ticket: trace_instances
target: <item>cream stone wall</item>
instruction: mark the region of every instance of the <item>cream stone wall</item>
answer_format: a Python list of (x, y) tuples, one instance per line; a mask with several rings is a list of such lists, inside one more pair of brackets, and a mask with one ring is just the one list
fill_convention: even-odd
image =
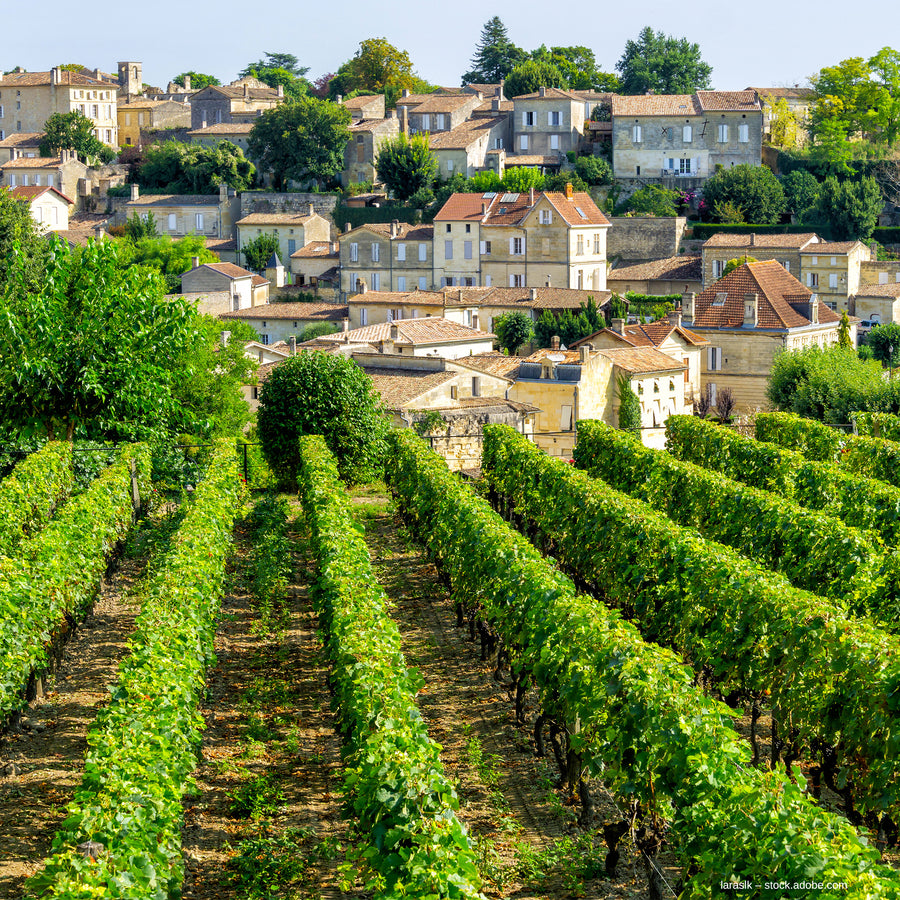
[[(871, 251), (865, 245), (859, 244), (845, 254), (831, 254), (826, 251), (817, 252), (814, 245), (801, 252), (801, 274), (799, 280), (819, 295), (820, 300), (838, 311), (849, 311), (849, 298), (858, 292), (860, 281), (860, 268), (863, 261), (868, 261)], [(833, 286), (831, 280), (836, 282)]]
[[(433, 241), (393, 239), (382, 233), (377, 233), (362, 227), (340, 235), (341, 290), (348, 294), (355, 293), (357, 280), (362, 279), (370, 291), (398, 291), (431, 290), (433, 286), (432, 262), (434, 251)], [(377, 261), (373, 259), (373, 247), (378, 244)], [(357, 244), (355, 261), (353, 257), (352, 244)], [(378, 273), (377, 288), (371, 275)], [(400, 259), (401, 245), (405, 254), (405, 260)], [(420, 259), (420, 247), (424, 248), (424, 259)]]
[(758, 261), (775, 260), (799, 281), (801, 274), (801, 256), (798, 249), (778, 248), (774, 249), (756, 246), (741, 248), (726, 247), (712, 248), (703, 247), (701, 252), (702, 280), (704, 289), (723, 276), (715, 274), (714, 262), (720, 263), (720, 270), (724, 270), (725, 265), (731, 260), (748, 256)]
[[(584, 131), (585, 103), (580, 100), (548, 97), (514, 98), (513, 129), (513, 153), (533, 155), (564, 155), (568, 151), (577, 149)], [(549, 116), (555, 113), (559, 118), (559, 124), (551, 124)], [(558, 146), (553, 148), (551, 138), (554, 134), (558, 139)], [(528, 137), (528, 147), (522, 147), (522, 136)], [(526, 124), (530, 113), (533, 124)]]
[(292, 253), (314, 241), (329, 241), (331, 236), (331, 223), (322, 216), (314, 215), (302, 224), (275, 223), (267, 224), (236, 225), (238, 251), (245, 244), (253, 240), (263, 233), (276, 235), (279, 243), (278, 254), (283, 264), (288, 265)]
[(900, 300), (889, 297), (868, 297), (864, 293), (856, 295), (853, 314), (863, 320), (871, 320), (877, 318), (880, 323), (885, 324), (893, 322), (900, 322)]
[(872, 259), (861, 263), (859, 286), (892, 283), (900, 283), (900, 260), (882, 261)]
[[(447, 279), (452, 279), (452, 284), (466, 286), (477, 286), (481, 285), (479, 270), (481, 266), (480, 249), (480, 242), (485, 239), (488, 229), (483, 227), (477, 222), (442, 222), (434, 224), (434, 260), (433, 279), (434, 287), (438, 288), (447, 283)], [(448, 245), (452, 252), (448, 255)]]
[(68, 230), (69, 215), (71, 207), (60, 195), (51, 191), (47, 191), (31, 202), (30, 207), (32, 218), (42, 232)]

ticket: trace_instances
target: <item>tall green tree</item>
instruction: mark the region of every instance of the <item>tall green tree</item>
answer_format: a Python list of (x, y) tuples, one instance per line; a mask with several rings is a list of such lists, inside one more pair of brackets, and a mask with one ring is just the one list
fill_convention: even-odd
[(44, 267), (50, 252), (50, 242), (39, 234), (27, 203), (14, 198), (5, 190), (0, 190), (0, 297), (2, 297), (10, 271), (15, 266), (20, 285), (26, 290), (32, 290), (40, 284), (44, 277)]
[(115, 157), (115, 151), (105, 145), (94, 136), (94, 123), (80, 111), (76, 110), (68, 113), (53, 113), (46, 122), (39, 150), (41, 156), (57, 156), (61, 150), (74, 150), (82, 161), (87, 162), (98, 159), (108, 161)]
[(543, 45), (531, 53), (532, 59), (545, 62), (554, 66), (561, 74), (564, 88), (582, 91), (592, 90), (600, 92), (617, 92), (620, 88), (619, 79), (613, 74), (604, 72), (598, 69), (594, 52), (585, 46), (562, 46), (547, 48)]
[(346, 97), (354, 92), (385, 94), (389, 106), (393, 105), (398, 94), (404, 89), (420, 92), (430, 91), (434, 89), (416, 75), (408, 52), (395, 47), (384, 38), (371, 38), (362, 41), (354, 57), (343, 64), (329, 84), (329, 97), (334, 98), (339, 94)]
[(756, 224), (770, 224), (778, 221), (786, 206), (784, 191), (776, 177), (768, 167), (743, 164), (718, 172), (707, 181), (703, 188), (703, 198), (717, 216), (717, 206), (727, 203), (733, 204), (742, 210), (746, 221)]
[(197, 194), (215, 194), (223, 182), (236, 191), (246, 190), (252, 185), (256, 172), (255, 167), (244, 155), (242, 150), (231, 142), (223, 141), (213, 147), (170, 141), (149, 148), (144, 156), (144, 161), (137, 171), (137, 181), (141, 186), (152, 189), (163, 188), (172, 193)]
[(818, 199), (821, 187), (820, 183), (816, 177), (806, 170), (797, 169), (782, 177), (781, 181), (785, 196), (787, 210), (801, 218), (805, 215), (806, 211), (815, 205)]
[(191, 79), (191, 86), (192, 90), (199, 90), (211, 86), (216, 86), (221, 84), (220, 80), (215, 76), (193, 71), (190, 71), (181, 73), (174, 78), (172, 82), (184, 88), (186, 76)]
[(617, 377), (616, 391), (619, 400), (618, 419), (618, 426), (621, 430), (628, 431), (639, 436), (641, 425), (641, 411), (640, 400), (631, 385), (629, 378), (623, 374)]
[(502, 315), (494, 321), (494, 330), (501, 348), (515, 355), (519, 348), (533, 339), (534, 335), (534, 325), (531, 318), (520, 310)]
[(61, 241), (53, 244), (38, 291), (27, 289), (27, 270), (21, 257), (14, 259), (0, 303), (0, 419), (21, 436), (39, 435), (70, 440), (76, 435), (91, 439), (143, 437), (188, 424), (191, 416), (175, 398), (174, 388), (185, 375), (182, 362), (196, 340), (196, 311), (188, 301), (163, 299), (164, 285), (159, 275), (141, 266), (123, 266), (117, 241), (102, 241), (72, 253)]
[(248, 149), (263, 171), (271, 171), (276, 190), (283, 190), (288, 180), (300, 183), (314, 181), (321, 184), (333, 179), (343, 168), (344, 148), (350, 136), (349, 126), (351, 114), (344, 106), (312, 97), (304, 97), (292, 102), (287, 102), (264, 112), (257, 120), (249, 136)]
[(250, 76), (255, 77), (254, 73), (259, 70), (272, 69), (281, 69), (299, 78), (303, 77), (309, 72), (309, 67), (301, 67), (297, 56), (284, 52), (277, 53), (266, 52), (264, 58), (248, 64), (239, 74), (239, 78)]
[(873, 358), (885, 366), (893, 369), (900, 365), (900, 323), (890, 322), (872, 329), (868, 336), (867, 344), (871, 349)]
[(495, 84), (507, 77), (515, 67), (525, 61), (527, 55), (522, 49), (513, 44), (508, 35), (506, 27), (498, 16), (494, 16), (484, 25), (471, 62), (471, 69), (462, 76), (462, 84)]
[(426, 189), (430, 191), (438, 174), (438, 160), (430, 150), (427, 136), (423, 134), (414, 135), (409, 138), (403, 133), (396, 138), (383, 143), (376, 159), (376, 170), (379, 178), (396, 198), (403, 201), (408, 200), (421, 190)]
[(859, 179), (839, 181), (836, 177), (830, 176), (822, 183), (816, 204), (808, 211), (804, 219), (807, 223), (829, 231), (833, 240), (869, 240), (884, 206), (884, 198), (875, 179), (867, 176)]
[(279, 241), (277, 235), (265, 233), (244, 244), (241, 249), (245, 264), (251, 271), (260, 272), (265, 269), (266, 264), (273, 254), (279, 250)]
[(532, 59), (524, 62), (511, 71), (505, 83), (505, 95), (510, 98), (537, 92), (540, 87), (552, 87), (561, 88), (566, 86), (566, 80), (558, 68), (550, 62)]
[(635, 40), (627, 40), (623, 54), (616, 66), (621, 78), (621, 91), (626, 94), (643, 94), (649, 91), (662, 94), (685, 94), (709, 88), (712, 68), (702, 60), (699, 44), (689, 42), (686, 38), (675, 38), (646, 26)]
[(248, 65), (239, 73), (239, 77), (254, 77), (268, 86), (276, 88), (281, 86), (286, 97), (297, 99), (308, 93), (311, 86), (304, 76), (309, 71), (309, 67), (301, 67), (296, 56), (286, 53), (266, 53), (264, 58)]
[(158, 271), (165, 280), (167, 293), (172, 294), (181, 292), (181, 276), (192, 268), (192, 260), (195, 256), (201, 264), (219, 262), (218, 256), (206, 248), (203, 235), (189, 235), (177, 240), (168, 235), (153, 235), (130, 239), (122, 248), (122, 265), (141, 265)]

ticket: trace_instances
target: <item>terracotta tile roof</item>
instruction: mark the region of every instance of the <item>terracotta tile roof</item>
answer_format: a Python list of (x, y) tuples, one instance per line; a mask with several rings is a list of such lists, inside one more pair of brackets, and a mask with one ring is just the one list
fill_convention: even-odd
[(432, 94), (411, 94), (405, 97), (402, 96), (397, 99), (396, 103), (397, 107), (404, 106), (415, 107), (428, 100), (432, 97)]
[(669, 280), (680, 281), (700, 281), (702, 277), (702, 257), (698, 255), (680, 255), (637, 264), (617, 266), (608, 273), (608, 280), (615, 281)]
[[(740, 327), (743, 323), (745, 293), (758, 293), (758, 329), (777, 329), (808, 326), (811, 321), (797, 309), (810, 299), (812, 292), (791, 275), (776, 261), (763, 261), (743, 264), (695, 297), (692, 327)], [(838, 323), (840, 316), (819, 302), (819, 324)]]
[(339, 253), (335, 249), (331, 241), (313, 241), (295, 251), (289, 258), (339, 258)]
[(578, 309), (592, 297), (598, 306), (604, 305), (612, 294), (608, 291), (581, 290), (566, 288), (544, 287), (533, 288), (485, 287), (443, 287), (440, 292), (446, 297), (445, 303), (447, 307), (482, 305), (487, 306), (507, 306), (522, 309)]
[(856, 297), (892, 297), (896, 298), (900, 297), (900, 282), (892, 282), (894, 283), (860, 285), (857, 291)]
[(251, 213), (237, 221), (236, 225), (292, 225), (303, 226), (314, 217), (307, 213), (303, 214), (279, 213)]
[(252, 287), (258, 287), (264, 285), (270, 284), (271, 282), (263, 276), (257, 274), (253, 274), (251, 283)]
[(69, 204), (74, 206), (75, 202), (56, 188), (47, 186), (36, 186), (21, 186), (14, 188), (9, 191), (10, 195), (14, 198), (30, 202), (47, 192), (55, 193)]
[(383, 95), (359, 95), (352, 98), (342, 100), (342, 105), (349, 109), (359, 109), (378, 101)]
[(209, 250), (217, 253), (224, 252), (236, 252), (237, 248), (237, 241), (233, 238), (206, 238), (205, 247)]
[[(507, 193), (497, 192), (492, 196), (476, 193), (458, 193), (451, 196), (434, 218), (434, 221), (456, 221), (477, 220), (489, 226), (518, 225), (532, 207), (530, 193)], [(561, 192), (535, 192), (535, 204), (542, 196), (546, 198), (569, 225), (608, 225), (609, 221), (598, 208), (588, 193), (575, 192), (571, 201)], [(584, 215), (578, 213), (579, 208)]]
[(399, 131), (399, 126), (395, 120), (389, 119), (365, 119), (352, 123), (348, 126), (349, 132), (375, 132), (381, 130), (391, 130), (396, 127)]
[(480, 93), (486, 97), (493, 97), (497, 95), (500, 87), (500, 83), (485, 84), (471, 83), (467, 83), (463, 89), (468, 92), (473, 93)]
[(814, 89), (797, 87), (791, 88), (755, 87), (747, 87), (745, 91), (755, 91), (763, 100), (766, 96), (770, 96), (777, 100), (781, 98), (811, 101), (815, 95)]
[(683, 363), (676, 360), (659, 350), (641, 347), (641, 348), (602, 349), (598, 352), (612, 361), (615, 365), (624, 370), (633, 373), (641, 373), (683, 371), (685, 367)]
[[(430, 225), (415, 225), (401, 222), (397, 227), (397, 233), (394, 240), (410, 240), (429, 241), (433, 240), (434, 228)], [(356, 234), (362, 230), (367, 230), (390, 239), (391, 223), (365, 223), (347, 232), (343, 232), (340, 236), (343, 240), (346, 236)]]
[[(43, 72), (9, 73), (0, 77), (0, 89), (12, 87), (50, 85), (52, 81), (52, 71)], [(80, 86), (101, 87), (105, 89), (118, 90), (118, 85), (106, 82), (74, 72), (66, 70), (59, 70), (60, 84), (72, 86)]]
[(700, 346), (708, 344), (708, 340), (681, 326), (676, 326), (664, 319), (653, 323), (645, 324), (634, 324), (625, 326), (624, 334), (620, 334), (612, 329), (607, 328), (574, 342), (570, 347), (574, 349), (591, 342), (600, 335), (612, 337), (623, 343), (636, 347), (658, 347), (674, 333), (681, 337), (687, 343)]
[(621, 96), (616, 94), (612, 98), (612, 116), (699, 116), (708, 111), (758, 111), (762, 108), (754, 91), (731, 92), (723, 91), (699, 91), (690, 95), (664, 95), (654, 94)]
[(219, 207), (219, 194), (206, 195), (188, 195), (168, 194), (139, 196), (138, 200), (129, 200), (125, 205), (129, 207), (145, 207), (200, 206)]
[(71, 227), (71, 221), (68, 229), (46, 233), (48, 237), (54, 235), (62, 240), (66, 241), (70, 247), (81, 246), (86, 246), (89, 240), (104, 240), (109, 239), (107, 235), (102, 233), (99, 234), (93, 227)]
[(243, 123), (235, 122), (233, 123), (219, 123), (207, 126), (203, 128), (195, 129), (188, 132), (189, 135), (203, 136), (220, 134), (225, 135), (231, 134), (248, 135), (254, 126), (253, 123)]
[(459, 376), (454, 372), (438, 372), (423, 370), (415, 370), (402, 368), (390, 369), (378, 367), (369, 367), (362, 365), (362, 369), (370, 377), (386, 408), (394, 410), (405, 406), (424, 394), (455, 380)]
[(567, 199), (566, 194), (559, 192), (544, 192), (541, 196), (546, 197), (567, 223), (572, 226), (597, 225), (610, 225), (609, 220), (599, 209), (588, 193), (584, 192), (574, 192), (571, 200)]
[(424, 317), (375, 324), (361, 327), (346, 333), (323, 336), (322, 340), (332, 340), (356, 342), (379, 342), (390, 338), (392, 328), (396, 326), (398, 335), (394, 342), (404, 345), (450, 343), (469, 340), (492, 339), (493, 334), (470, 328), (442, 317)]
[(750, 249), (754, 246), (763, 247), (769, 249), (802, 249), (812, 243), (820, 242), (818, 235), (811, 232), (798, 234), (740, 234), (718, 233), (712, 236), (702, 245), (702, 249), (727, 248)]
[(15, 159), (7, 161), (0, 165), (0, 169), (18, 169), (22, 168), (35, 169), (57, 169), (63, 164), (61, 158), (57, 157), (50, 158), (38, 157), (20, 157)]
[(431, 150), (450, 149), (465, 149), (480, 139), (489, 135), (491, 130), (498, 125), (504, 125), (506, 121), (505, 117), (487, 119), (483, 118), (469, 120), (449, 131), (430, 134), (429, 142)]
[(472, 355), (451, 361), (456, 365), (460, 365), (483, 372), (490, 375), (514, 381), (518, 373), (521, 358), (494, 351)]
[(44, 134), (43, 132), (33, 133), (21, 132), (23, 133), (14, 133), (0, 141), (0, 148), (19, 147), (38, 147)]
[(801, 250), (801, 254), (816, 255), (845, 255), (857, 247), (863, 246), (860, 241), (855, 241), (835, 242), (821, 241), (818, 243)]
[[(126, 109), (154, 109), (166, 105), (177, 103), (175, 101), (160, 99), (149, 99), (137, 97), (122, 96), (117, 99), (117, 107), (119, 110)], [(190, 108), (184, 104), (176, 104), (180, 107)]]
[[(253, 278), (253, 273), (232, 263), (222, 262), (217, 263), (208, 263), (204, 264), (199, 268), (206, 268), (225, 275), (233, 279)], [(182, 278), (191, 272), (182, 274)]]
[(493, 99), (488, 99), (479, 104), (473, 112), (473, 115), (479, 116), (495, 114), (496, 112), (509, 113), (513, 111), (514, 107), (514, 102), (509, 100), (500, 101), (498, 110), (494, 111)]
[(484, 217), (483, 204), (491, 204), (493, 200), (484, 198), (482, 194), (470, 193), (454, 193), (446, 202), (434, 217), (434, 221), (458, 221), (462, 220), (479, 221)]
[(280, 321), (287, 320), (339, 321), (348, 315), (348, 308), (345, 304), (321, 302), (270, 302), (270, 303), (244, 309), (223, 313), (220, 317), (246, 320), (252, 319)]
[(544, 89), (545, 93), (542, 95), (540, 91), (523, 95), (519, 95), (514, 98), (515, 101), (536, 99), (538, 100), (547, 99), (560, 100), (581, 101), (582, 98), (572, 92), (556, 88), (549, 87)]
[(703, 111), (759, 111), (761, 106), (755, 91), (696, 91)]
[(525, 413), (541, 412), (541, 409), (530, 404), (498, 397), (477, 397), (463, 398), (453, 402), (453, 405), (442, 407), (429, 407), (448, 414), (455, 412), (461, 413), (476, 411), (480, 411), (484, 414), (507, 412), (511, 411)]
[(588, 121), (586, 124), (589, 131), (594, 131), (604, 133), (612, 133), (612, 121)]
[[(535, 166), (554, 166), (558, 167), (560, 165), (558, 156), (554, 155), (517, 154), (507, 154), (506, 159), (506, 164), (507, 168), (519, 166), (528, 167)], [(502, 151), (492, 149), (488, 153), (499, 153)]]
[(424, 306), (443, 306), (443, 298), (440, 292), (416, 290), (406, 292), (390, 291), (368, 291), (364, 294), (360, 293), (354, 294), (349, 297), (349, 302), (358, 305), (375, 305), (400, 306), (408, 305), (410, 308)]
[[(474, 94), (462, 93), (458, 94), (438, 94), (430, 95), (428, 99), (418, 103), (412, 113), (417, 115), (428, 113), (450, 113), (468, 104), (472, 105), (477, 104), (477, 98)], [(397, 101), (399, 105), (405, 102), (402, 98)]]

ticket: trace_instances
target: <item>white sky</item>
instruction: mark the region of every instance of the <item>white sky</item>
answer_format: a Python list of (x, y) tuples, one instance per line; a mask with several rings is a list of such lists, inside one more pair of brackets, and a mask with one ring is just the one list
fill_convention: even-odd
[(416, 4), (396, 0), (290, 3), (267, 0), (193, 0), (158, 0), (129, 9), (127, 3), (106, 7), (106, 13), (85, 15), (83, 5), (66, 0), (46, 0), (38, 17), (25, 32), (9, 31), (0, 51), (0, 72), (21, 65), (32, 71), (71, 61), (115, 73), (117, 60), (142, 61), (145, 82), (162, 87), (181, 71), (193, 70), (216, 75), (223, 83), (232, 80), (240, 69), (269, 51), (291, 52), (310, 68), (310, 79), (334, 70), (353, 55), (362, 39), (381, 36), (408, 52), (419, 75), (433, 83), (456, 87), (468, 67), (484, 23), (496, 13), (503, 21), (513, 42), (527, 50), (545, 45), (585, 45), (594, 50), (600, 67), (612, 72), (627, 39), (634, 39), (645, 25), (699, 43), (703, 58), (713, 67), (712, 86), (722, 90), (802, 84), (820, 68), (854, 56), (869, 57), (887, 43), (900, 49), (900, 7), (892, 0), (861, 0), (849, 7), (834, 0), (822, 0), (813, 7), (795, 2), (746, 4), (717, 0), (693, 0), (687, 3), (646, 0), (634, 14), (591, 0), (560, 6), (556, 16), (550, 4), (527, 4), (517, 0), (496, 0), (490, 6), (471, 0)]

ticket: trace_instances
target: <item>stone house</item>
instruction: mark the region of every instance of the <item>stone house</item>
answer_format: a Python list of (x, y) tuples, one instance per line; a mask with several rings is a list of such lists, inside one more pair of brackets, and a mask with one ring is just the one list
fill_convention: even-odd
[(131, 184), (131, 199), (125, 203), (119, 215), (122, 224), (136, 214), (143, 218), (152, 212), (159, 234), (177, 238), (192, 234), (202, 235), (211, 238), (232, 238), (240, 205), (239, 200), (225, 184), (221, 185), (218, 194), (206, 195), (167, 194), (140, 196), (139, 185)]
[(223, 141), (234, 144), (249, 158), (248, 149), (250, 133), (253, 127), (253, 123), (247, 122), (232, 122), (210, 125), (206, 127), (188, 131), (187, 135), (190, 141), (209, 148), (215, 148)]
[(870, 321), (877, 324), (900, 323), (900, 280), (876, 284), (869, 283), (860, 285), (856, 294), (851, 300), (851, 314), (860, 319)]
[(438, 92), (427, 96), (415, 95), (401, 96), (397, 101), (396, 107), (401, 130), (409, 134), (427, 133), (432, 135), (441, 132), (450, 131), (467, 121), (484, 100), (481, 94)]
[(77, 159), (74, 151), (62, 151), (61, 156), (52, 158), (19, 156), (0, 165), (0, 185), (11, 188), (27, 185), (54, 187), (68, 197), (78, 200), (85, 192), (79, 188), (84, 185), (89, 167)]
[[(732, 390), (738, 411), (745, 412), (768, 407), (766, 388), (774, 359), (781, 350), (803, 349), (814, 345), (824, 347), (837, 343), (840, 315), (819, 301), (818, 295), (805, 286), (773, 259), (743, 264), (699, 294), (686, 294), (682, 299), (682, 321), (685, 328), (709, 341), (701, 377), (701, 386), (705, 392), (708, 385), (714, 403), (718, 392), (727, 387)], [(855, 340), (856, 322), (851, 319), (851, 340)]]
[(369, 223), (342, 233), (339, 237), (341, 280), (341, 291), (345, 296), (358, 291), (361, 283), (373, 291), (386, 291), (429, 290), (433, 284), (433, 226), (415, 225), (394, 221), (390, 223)]
[(116, 148), (119, 144), (116, 108), (119, 86), (75, 72), (55, 67), (45, 72), (26, 72), (20, 68), (0, 77), (0, 141), (16, 133), (42, 133), (46, 122), (53, 114), (79, 111), (92, 121), (94, 128), (94, 135), (100, 142)]
[(169, 100), (152, 100), (139, 97), (126, 97), (119, 100), (117, 108), (117, 117), (120, 146), (139, 146), (142, 142), (142, 132), (164, 129), (190, 128), (191, 119), (191, 108), (189, 103), (180, 103)]
[(339, 283), (339, 243), (330, 241), (311, 241), (291, 254), (289, 263), (292, 276), (292, 281), (295, 285), (302, 286), (316, 292), (325, 287), (326, 281), (329, 287), (335, 282)]
[(612, 126), (613, 170), (616, 178), (640, 184), (655, 183), (671, 187), (696, 188), (720, 168), (743, 164), (760, 165), (762, 150), (762, 107), (755, 91), (732, 92), (700, 91), (690, 95), (666, 95), (612, 96)]
[(871, 258), (867, 261), (863, 261), (860, 266), (859, 279), (860, 291), (864, 286), (875, 285), (883, 285), (895, 282), (900, 282), (900, 260), (877, 260), (876, 248), (872, 248)]
[(626, 325), (622, 318), (613, 318), (611, 326), (573, 343), (569, 349), (576, 350), (585, 345), (589, 345), (598, 350), (619, 349), (631, 347), (656, 349), (683, 364), (683, 375), (684, 407), (689, 413), (701, 389), (701, 373), (705, 351), (709, 344), (709, 340), (683, 327), (681, 323), (681, 312), (677, 311), (670, 314), (668, 318), (647, 324)]
[(749, 256), (758, 261), (775, 260), (788, 272), (799, 278), (801, 271), (801, 252), (818, 244), (820, 239), (814, 232), (798, 234), (733, 234), (717, 233), (704, 242), (701, 249), (703, 286), (707, 287), (722, 277), (726, 264), (733, 259)]
[(28, 204), (32, 218), (40, 231), (68, 231), (69, 215), (75, 204), (73, 200), (63, 194), (54, 187), (42, 186), (20, 186), (10, 190), (10, 196)]
[(487, 168), (487, 155), (489, 150), (503, 147), (505, 142), (509, 140), (509, 118), (504, 115), (490, 118), (470, 119), (448, 131), (443, 131), (431, 134), (429, 140), (430, 148), (438, 161), (441, 177), (448, 179), (459, 173), (468, 178)]
[(631, 292), (660, 296), (702, 291), (702, 259), (700, 255), (679, 255), (642, 263), (617, 265), (607, 273), (607, 287), (612, 291), (621, 295)]
[(232, 299), (232, 310), (244, 309), (268, 303), (269, 280), (231, 263), (219, 263), (196, 265), (181, 276), (182, 294), (197, 294), (221, 291), (227, 291)]
[(0, 141), (0, 165), (18, 157), (35, 158), (40, 155), (39, 150), (41, 140), (44, 132), (34, 133), (14, 133), (9, 135), (4, 139)]
[(769, 139), (773, 120), (772, 107), (782, 99), (786, 102), (788, 109), (795, 115), (798, 125), (797, 137), (799, 145), (805, 145), (808, 141), (809, 111), (815, 96), (814, 89), (796, 86), (792, 88), (775, 88), (749, 87), (744, 90), (756, 92), (760, 99), (763, 109), (763, 131), (764, 139)]
[(434, 217), (434, 282), (436, 286), (507, 286), (511, 287), (556, 286), (598, 291), (606, 290), (606, 232), (609, 222), (588, 194), (573, 191), (569, 185), (565, 193), (454, 194)]
[(192, 130), (203, 129), (211, 125), (240, 122), (252, 124), (259, 115), (284, 101), (283, 87), (273, 88), (253, 78), (244, 78), (223, 86), (209, 86), (193, 94), (190, 101), (191, 115), (190, 126)]
[(223, 312), (219, 317), (225, 322), (236, 320), (247, 322), (257, 332), (261, 345), (268, 346), (289, 341), (291, 337), (298, 339), (304, 328), (312, 324), (329, 323), (338, 330), (347, 316), (347, 306), (334, 303), (298, 302), (278, 302)]
[(586, 110), (589, 103), (573, 92), (554, 88), (541, 87), (536, 93), (517, 96), (513, 101), (513, 140), (512, 151), (517, 154), (556, 157), (561, 163), (568, 151), (577, 151), (582, 140), (585, 128)]
[(838, 242), (820, 241), (800, 249), (800, 278), (807, 287), (818, 293), (820, 301), (833, 310), (850, 311), (850, 298), (859, 290), (861, 263), (869, 261), (872, 255), (870, 248), (858, 241)]
[(283, 259), (289, 260), (295, 251), (314, 241), (329, 241), (331, 236), (331, 221), (315, 212), (311, 204), (306, 214), (286, 213), (252, 213), (242, 217), (236, 222), (237, 242), (237, 250), (239, 255), (243, 246), (263, 234), (274, 234), (278, 240), (278, 255)]
[(376, 94), (372, 95), (361, 95), (348, 99), (338, 96), (335, 101), (349, 110), (351, 114), (351, 119), (355, 122), (364, 120), (381, 119), (385, 117), (385, 99), (383, 94)]
[(396, 138), (400, 132), (400, 126), (393, 110), (387, 117), (355, 120), (349, 125), (350, 137), (344, 149), (344, 166), (341, 176), (342, 185), (346, 187), (353, 183), (368, 182), (374, 184), (378, 183), (378, 179), (375, 164), (380, 148), (386, 141)]

